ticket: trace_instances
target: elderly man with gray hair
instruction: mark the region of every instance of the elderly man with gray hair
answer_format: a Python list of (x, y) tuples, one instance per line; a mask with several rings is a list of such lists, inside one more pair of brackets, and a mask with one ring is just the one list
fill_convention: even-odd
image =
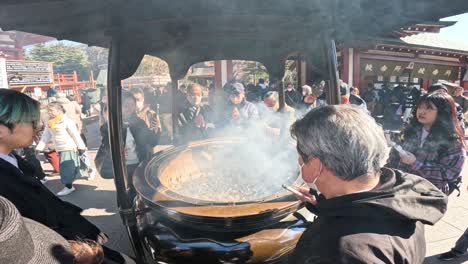
[(308, 209), (317, 216), (316, 220), (307, 227), (290, 259), (290, 263), (422, 263), (425, 256), (424, 224), (432, 225), (442, 218), (447, 206), (447, 197), (429, 182), (421, 177), (382, 167), (386, 160), (388, 152), (383, 130), (366, 111), (355, 106), (345, 105), (315, 108), (291, 126), (291, 133), (297, 142), (302, 178), (311, 188), (301, 188), (297, 198), (305, 202)]
[(289, 138), (289, 136), (287, 136), (289, 127), (295, 120), (295, 110), (286, 103), (283, 109), (280, 109), (279, 102), (279, 96), (278, 92), (274, 91), (268, 91), (263, 98), (263, 102), (258, 106), (260, 117), (265, 126), (265, 131), (267, 135), (274, 137), (279, 137), (282, 135)]

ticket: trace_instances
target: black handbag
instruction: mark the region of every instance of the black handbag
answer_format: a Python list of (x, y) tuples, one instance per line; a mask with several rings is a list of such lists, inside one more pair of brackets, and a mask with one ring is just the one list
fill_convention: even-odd
[(113, 165), (110, 153), (110, 149), (105, 145), (101, 145), (101, 146), (98, 151), (94, 160), (96, 168), (102, 178), (107, 179), (112, 179), (114, 178), (114, 174)]
[(448, 181), (449, 193), (446, 195), (451, 195), (456, 189), (458, 193), (457, 197), (459, 197), (461, 194), (460, 188), (462, 183), (462, 178), (460, 175), (455, 181), (449, 182)]

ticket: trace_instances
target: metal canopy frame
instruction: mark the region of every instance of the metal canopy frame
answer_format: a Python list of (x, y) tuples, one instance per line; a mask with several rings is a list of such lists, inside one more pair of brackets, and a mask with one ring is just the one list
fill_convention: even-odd
[[(445, 0), (299, 0), (292, 1), (276, 0), (207, 0), (185, 1), (149, 0), (9, 0), (0, 2), (0, 27), (4, 30), (18, 30), (110, 48), (112, 38), (110, 33), (118, 26), (122, 35), (120, 73), (122, 79), (130, 77), (136, 70), (144, 54), (156, 56), (166, 61), (170, 65), (172, 77), (181, 77), (192, 64), (203, 61), (226, 59), (241, 59), (257, 61), (265, 65), (270, 72), (276, 72), (272, 68), (284, 61), (292, 53), (302, 53), (307, 61), (315, 60), (314, 54), (323, 52), (321, 41), (323, 32), (329, 34), (337, 43), (373, 36), (383, 36), (402, 27), (453, 15), (468, 11), (468, 3), (464, 0), (451, 0), (449, 5)], [(314, 70), (324, 75), (329, 71), (319, 62)], [(117, 17), (120, 24), (115, 24)]]

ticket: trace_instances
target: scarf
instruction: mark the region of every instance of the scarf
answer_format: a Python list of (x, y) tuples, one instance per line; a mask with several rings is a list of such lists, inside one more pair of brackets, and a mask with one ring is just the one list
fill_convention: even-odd
[(48, 123), (48, 127), (52, 129), (55, 129), (58, 124), (62, 121), (64, 115), (63, 113), (59, 113), (56, 117), (49, 119)]

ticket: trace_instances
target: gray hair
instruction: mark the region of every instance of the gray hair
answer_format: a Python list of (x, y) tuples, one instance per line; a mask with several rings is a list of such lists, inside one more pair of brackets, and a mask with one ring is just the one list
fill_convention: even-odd
[(306, 116), (294, 123), (291, 127), (291, 135), (296, 139), (298, 152), (305, 158), (315, 157), (320, 159), (323, 164), (333, 172), (336, 176), (348, 181), (370, 173), (377, 173), (385, 163), (388, 156), (388, 151), (383, 130), (370, 115), (360, 108), (349, 105), (330, 105), (311, 110)]
[(278, 101), (279, 96), (278, 92), (274, 91), (268, 91), (264, 96), (263, 98), (264, 100), (268, 98), (272, 98), (276, 101)]
[(309, 85), (305, 85), (303, 86), (302, 87), (303, 93), (310, 94), (312, 93), (312, 89)]

